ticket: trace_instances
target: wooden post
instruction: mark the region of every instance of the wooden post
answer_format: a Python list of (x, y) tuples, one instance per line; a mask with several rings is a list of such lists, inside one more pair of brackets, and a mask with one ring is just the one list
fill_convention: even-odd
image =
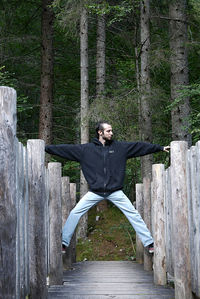
[(189, 239), (188, 216), (188, 205), (187, 194), (188, 190), (187, 177), (188, 173), (187, 164), (187, 150), (188, 146), (186, 141), (172, 141), (171, 144), (171, 178), (172, 192), (172, 228), (173, 234), (172, 245), (174, 260), (175, 288), (175, 299), (192, 299), (191, 284), (191, 275), (190, 260)]
[(25, 262), (25, 295), (28, 295), (30, 291), (30, 286), (29, 281), (30, 283), (29, 268), (29, 199), (28, 180), (28, 161), (27, 148), (23, 146), (24, 169), (24, 185), (23, 196), (25, 204), (24, 217), (24, 232), (25, 254), (24, 258)]
[[(151, 182), (150, 178), (146, 177), (144, 177), (143, 182), (143, 193), (144, 211), (144, 221), (150, 231), (151, 231)], [(152, 271), (152, 265), (153, 267), (152, 259), (152, 255), (151, 255), (146, 251), (148, 250), (144, 250), (144, 270), (148, 271)]]
[(152, 168), (152, 179), (153, 195), (152, 201), (153, 217), (152, 222), (154, 234), (154, 243), (155, 247), (154, 258), (154, 283), (160, 285), (164, 285), (167, 283), (166, 276), (166, 263), (165, 240), (165, 220), (164, 197), (164, 164), (154, 164)]
[[(50, 220), (49, 211), (49, 172), (47, 168), (45, 166), (45, 190), (46, 196), (45, 213), (45, 230), (46, 240), (46, 244), (45, 248), (47, 257), (47, 283), (49, 286), (49, 277), (50, 259), (50, 223), (49, 218)], [(45, 157), (45, 163), (46, 161), (46, 155)]]
[(72, 207), (71, 203), (70, 192), (70, 181), (69, 177), (63, 177), (61, 178), (62, 188), (62, 227), (63, 227), (70, 212)]
[(16, 202), (16, 141), (15, 137), (16, 133), (16, 93), (14, 89), (7, 87), (0, 87), (0, 212), (0, 253), (1, 251), (0, 258), (0, 298), (15, 298), (16, 294), (16, 225), (17, 227)]
[[(71, 199), (72, 209), (75, 207), (76, 203), (76, 184), (74, 183), (70, 183), (70, 195)], [(73, 237), (72, 237), (70, 245), (71, 245), (72, 253), (72, 263), (75, 263), (76, 261), (76, 233), (74, 233)]]
[[(197, 171), (196, 175), (197, 183), (197, 192), (195, 200), (195, 204), (197, 212), (196, 216), (197, 215), (198, 215), (196, 225), (197, 230), (196, 231), (196, 241), (195, 245), (196, 249), (196, 253), (195, 253), (197, 260), (197, 276), (196, 283), (195, 292), (198, 297), (200, 297), (200, 180), (198, 179), (200, 176), (200, 162), (199, 164), (200, 158), (200, 141), (198, 141), (196, 145), (197, 149), (197, 161), (196, 159), (197, 167)], [(191, 257), (192, 259), (192, 256)]]
[[(70, 181), (69, 177), (62, 177), (62, 216), (62, 227), (63, 227), (67, 219), (72, 208), (72, 206), (70, 194)], [(71, 255), (71, 243), (70, 245), (66, 252), (63, 256), (63, 267), (64, 269), (68, 269), (70, 268), (72, 264)]]
[(199, 298), (200, 294), (200, 257), (199, 259), (200, 251), (200, 183), (199, 181), (200, 169), (199, 165), (200, 153), (198, 153), (200, 144), (198, 142), (197, 146), (192, 146), (188, 152), (188, 161), (190, 173), (189, 177), (190, 177), (189, 183), (188, 194), (189, 221), (190, 243), (191, 268), (191, 276), (192, 290)]
[[(136, 184), (136, 208), (143, 219), (144, 214), (143, 203), (143, 184)], [(143, 245), (141, 241), (136, 234), (136, 261), (141, 264), (143, 264), (144, 258), (144, 249)]]
[(49, 277), (49, 285), (61, 285), (63, 281), (63, 273), (62, 256), (62, 252), (61, 247), (62, 241), (61, 237), (62, 233), (62, 212), (61, 189), (61, 164), (56, 162), (48, 163), (49, 177), (49, 206), (50, 228), (50, 254)]
[(29, 251), (30, 273), (30, 298), (32, 299), (39, 298), (43, 299), (47, 298), (46, 277), (47, 277), (46, 268), (46, 254), (45, 245), (46, 241), (45, 234), (45, 199), (46, 201), (45, 193), (45, 189), (44, 166), (45, 162), (44, 141), (42, 140), (28, 140), (27, 144), (28, 160), (28, 173), (29, 195)]
[(172, 209), (171, 190), (171, 178), (170, 171), (171, 173), (170, 166), (165, 172), (165, 235), (166, 255), (166, 263), (167, 279), (170, 283), (170, 281), (174, 281), (174, 264), (172, 252)]
[[(69, 215), (71, 210), (72, 210), (76, 203), (76, 184), (70, 183), (70, 181), (68, 177), (63, 177), (62, 180), (62, 225), (63, 227), (66, 221), (66, 220)], [(66, 252), (67, 253), (63, 255), (63, 265), (64, 269), (69, 269), (72, 265), (72, 263), (76, 261), (76, 239), (75, 234), (74, 234), (71, 240), (69, 247)]]
[(25, 233), (24, 220), (25, 212), (24, 214), (25, 209), (24, 194), (24, 167), (23, 146), (21, 143), (17, 143), (17, 164), (16, 162), (17, 168), (17, 199), (16, 203), (17, 207), (17, 237), (16, 244), (17, 248), (16, 253), (16, 298), (24, 298), (25, 296)]

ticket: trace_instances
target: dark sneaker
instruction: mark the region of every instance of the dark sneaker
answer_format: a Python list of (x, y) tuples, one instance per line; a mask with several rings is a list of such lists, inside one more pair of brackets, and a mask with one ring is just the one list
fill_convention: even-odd
[(62, 254), (65, 254), (66, 252), (66, 248), (67, 248), (63, 243), (62, 246)]
[(151, 244), (147, 246), (148, 250), (149, 253), (152, 254), (154, 253), (154, 243), (151, 243)]

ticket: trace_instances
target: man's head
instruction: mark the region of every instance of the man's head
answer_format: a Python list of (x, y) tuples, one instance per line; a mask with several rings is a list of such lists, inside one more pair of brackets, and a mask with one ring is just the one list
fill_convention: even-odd
[(112, 128), (112, 127), (108, 122), (104, 121), (101, 121), (97, 124), (96, 129), (96, 135), (99, 140), (111, 140), (113, 135)]

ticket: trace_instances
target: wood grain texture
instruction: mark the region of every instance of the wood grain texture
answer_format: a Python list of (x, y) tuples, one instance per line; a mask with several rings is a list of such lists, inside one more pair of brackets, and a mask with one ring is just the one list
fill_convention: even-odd
[(68, 299), (106, 299), (110, 298), (119, 299), (152, 299), (174, 299), (174, 289), (161, 286), (155, 286), (153, 283), (153, 275), (151, 271), (144, 271), (142, 265), (133, 262), (125, 261), (96, 261), (92, 262), (81, 262), (73, 264), (71, 271), (64, 271), (64, 282), (63, 286), (51, 286), (49, 289), (48, 298), (51, 299), (63, 298)]
[(176, 299), (192, 299), (191, 284), (190, 252), (189, 243), (189, 236), (188, 213), (188, 176), (187, 150), (188, 146), (186, 141), (172, 141), (171, 144), (171, 171), (172, 203), (172, 237), (174, 241), (173, 244), (174, 268), (175, 281)]
[(16, 155), (17, 141), (15, 136), (16, 134), (16, 93), (14, 89), (6, 87), (0, 87), (0, 298), (14, 298), (16, 293), (16, 234), (17, 218), (16, 203), (17, 199), (16, 184)]

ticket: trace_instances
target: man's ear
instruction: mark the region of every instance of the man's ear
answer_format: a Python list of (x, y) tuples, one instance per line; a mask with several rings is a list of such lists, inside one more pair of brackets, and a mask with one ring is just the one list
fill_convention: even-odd
[(98, 133), (100, 135), (102, 135), (103, 131), (102, 133), (102, 130), (99, 130)]

